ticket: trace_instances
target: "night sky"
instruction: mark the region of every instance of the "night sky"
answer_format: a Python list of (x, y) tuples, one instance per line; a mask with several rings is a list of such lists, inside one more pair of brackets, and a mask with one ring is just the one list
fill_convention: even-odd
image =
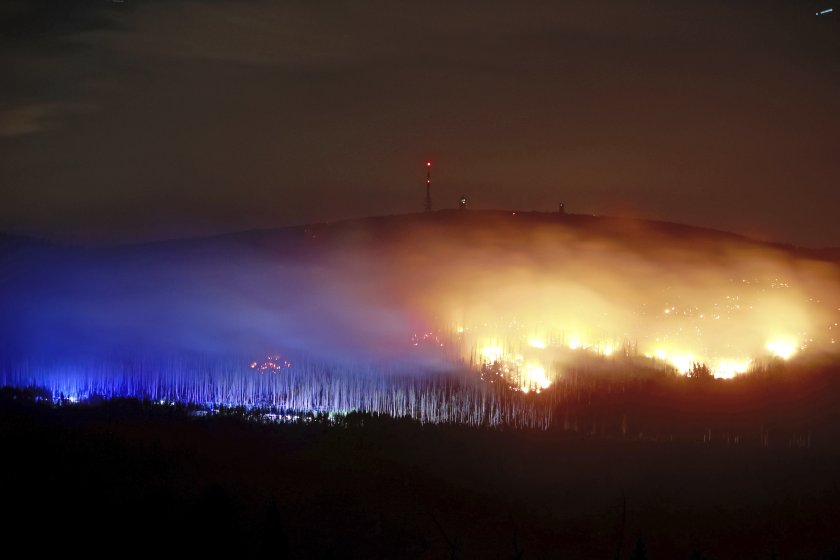
[(423, 210), (425, 161), (432, 158), (435, 207), (456, 207), (459, 195), (468, 195), (471, 207), (553, 211), (562, 200), (570, 212), (631, 216), (688, 223), (811, 246), (840, 246), (840, 20), (815, 16), (815, 10), (836, 4), (829, 1), (603, 0), (529, 2), (265, 1), (42, 0), (0, 2), (0, 231), (93, 245), (200, 235)]

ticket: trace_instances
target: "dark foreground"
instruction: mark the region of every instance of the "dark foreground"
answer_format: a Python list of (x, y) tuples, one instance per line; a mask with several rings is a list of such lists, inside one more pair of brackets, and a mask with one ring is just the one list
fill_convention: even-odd
[(237, 415), (194, 417), (186, 409), (125, 400), (62, 407), (32, 400), (24, 393), (6, 389), (0, 401), (0, 435), (5, 544), (34, 552), (91, 555), (162, 554), (261, 556), (275, 558), (817, 558), (840, 558), (840, 455), (833, 446), (822, 449), (633, 441), (560, 433), (515, 432), (421, 425), (407, 421), (352, 415), (337, 426), (322, 423), (267, 425)]

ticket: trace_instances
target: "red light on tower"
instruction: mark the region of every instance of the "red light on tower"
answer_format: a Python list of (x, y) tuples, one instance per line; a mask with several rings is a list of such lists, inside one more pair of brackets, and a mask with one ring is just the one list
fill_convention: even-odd
[(431, 199), (430, 189), (431, 179), (431, 169), (432, 163), (429, 159), (424, 163), (427, 169), (426, 184), (426, 197), (425, 204), (424, 208), (425, 212), (431, 212), (432, 208)]

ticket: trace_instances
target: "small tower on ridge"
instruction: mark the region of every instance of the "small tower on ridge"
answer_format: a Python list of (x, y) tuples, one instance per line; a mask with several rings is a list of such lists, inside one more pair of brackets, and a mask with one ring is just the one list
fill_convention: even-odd
[(430, 191), (431, 179), (431, 171), (432, 161), (426, 161), (426, 168), (427, 172), (426, 183), (426, 194), (424, 210), (426, 212), (432, 212), (432, 204)]

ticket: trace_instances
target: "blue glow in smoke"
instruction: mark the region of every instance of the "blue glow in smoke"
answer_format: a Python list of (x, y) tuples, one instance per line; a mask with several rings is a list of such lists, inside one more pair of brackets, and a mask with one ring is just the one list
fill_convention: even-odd
[(469, 377), (443, 374), (421, 376), (410, 374), (398, 364), (378, 365), (344, 364), (298, 360), (299, 365), (269, 373), (254, 371), (245, 361), (191, 360), (182, 359), (137, 361), (43, 362), (28, 361), (0, 366), (0, 386), (37, 387), (45, 390), (54, 401), (79, 402), (95, 397), (106, 399), (124, 397), (144, 399), (163, 404), (183, 403), (215, 409), (221, 406), (260, 410), (281, 417), (296, 417), (302, 414), (343, 414), (356, 411), (412, 418), (425, 423), (456, 423), (477, 426), (507, 426), (546, 429), (551, 425), (551, 410), (536, 401)]

